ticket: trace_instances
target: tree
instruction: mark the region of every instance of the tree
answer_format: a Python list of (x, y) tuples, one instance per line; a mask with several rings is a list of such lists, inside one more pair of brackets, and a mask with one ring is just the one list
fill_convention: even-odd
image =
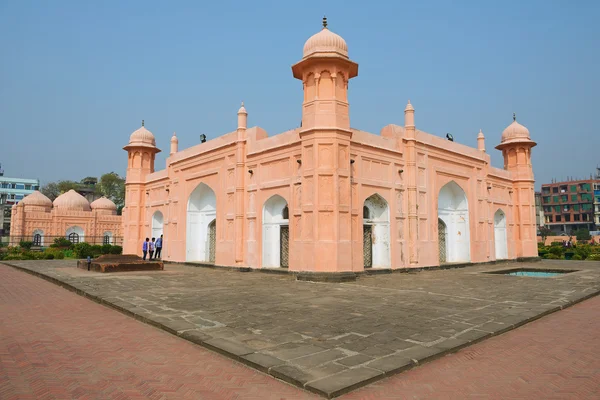
[(124, 206), (125, 190), (125, 179), (120, 177), (117, 173), (112, 172), (102, 175), (98, 184), (100, 193), (114, 202), (117, 207), (119, 215)]
[(40, 191), (45, 195), (53, 202), (59, 195), (68, 191), (72, 189), (77, 189), (79, 184), (77, 182), (66, 180), (61, 181), (49, 183), (43, 186)]
[(591, 236), (588, 230), (584, 228), (581, 228), (575, 232), (576, 239), (579, 241), (582, 241), (591, 240)]
[(547, 237), (552, 235), (552, 231), (547, 227), (543, 226), (541, 227), (540, 228), (540, 236), (542, 237), (542, 241), (545, 245), (545, 243)]

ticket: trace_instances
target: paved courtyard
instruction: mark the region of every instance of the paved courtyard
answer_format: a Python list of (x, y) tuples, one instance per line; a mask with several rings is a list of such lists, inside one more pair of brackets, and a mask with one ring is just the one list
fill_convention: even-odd
[(514, 263), (481, 266), (450, 270), (366, 276), (353, 283), (316, 283), (296, 281), (290, 276), (226, 271), (168, 264), (164, 271), (132, 273), (98, 274), (76, 269), (73, 261), (11, 261), (15, 265), (55, 279), (93, 298), (135, 315), (139, 318), (303, 388), (331, 397), (393, 374), (473, 342), (510, 329), (530, 319), (600, 292), (600, 263), (547, 261), (528, 264), (532, 268), (575, 269), (580, 271), (551, 278), (518, 277), (487, 274), (483, 271), (523, 267), (527, 265)]

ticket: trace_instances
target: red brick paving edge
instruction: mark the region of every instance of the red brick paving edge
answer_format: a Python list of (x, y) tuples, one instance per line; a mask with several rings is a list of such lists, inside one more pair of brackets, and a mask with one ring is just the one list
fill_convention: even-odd
[[(327, 393), (308, 386), (301, 386), (288, 379), (283, 381), (293, 384), (301, 389), (310, 391), (329, 399), (337, 397), (380, 380), (384, 379), (450, 354), (457, 352), (462, 349), (483, 341), (489, 338), (503, 334), (548, 315), (567, 308), (596, 296), (600, 294), (600, 289), (581, 298), (551, 309), (509, 326), (499, 331), (490, 333), (461, 345), (448, 349), (444, 349), (437, 353), (419, 360), (414, 360), (409, 364), (381, 374), (331, 393)], [(272, 374), (270, 370), (249, 361), (224, 349), (209, 344), (202, 340), (192, 340), (188, 337), (178, 335), (176, 331), (160, 323), (138, 315), (96, 296), (85, 292), (69, 284), (48, 275), (9, 263), (1, 262), (0, 264), (8, 266), (53, 283), (90, 300), (113, 309), (144, 323), (158, 328), (190, 342), (239, 362), (261, 372), (266, 373), (275, 379), (282, 380), (281, 378)]]

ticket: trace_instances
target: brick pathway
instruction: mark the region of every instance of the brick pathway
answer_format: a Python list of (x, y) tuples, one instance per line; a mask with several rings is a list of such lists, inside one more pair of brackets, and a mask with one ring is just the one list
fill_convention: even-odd
[[(308, 399), (314, 396), (154, 328), (148, 326), (30, 275), (0, 265), (0, 399), (135, 399), (140, 398), (163, 399)], [(398, 375), (375, 383), (342, 397), (348, 399), (599, 399), (600, 388), (600, 296), (522, 327)]]
[(600, 399), (600, 297), (595, 297), (582, 303), (548, 316), (500, 336), (492, 338), (425, 365), (376, 383), (344, 396), (343, 400), (362, 399), (462, 399), (542, 399), (546, 400), (569, 399), (577, 400)]
[(40, 279), (0, 264), (0, 400), (25, 399), (176, 399), (300, 399), (317, 397), (181, 339), (132, 319)]

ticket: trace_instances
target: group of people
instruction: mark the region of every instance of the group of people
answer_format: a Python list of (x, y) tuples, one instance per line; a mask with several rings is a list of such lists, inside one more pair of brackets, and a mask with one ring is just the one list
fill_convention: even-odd
[(162, 234), (157, 240), (153, 237), (150, 242), (150, 238), (146, 238), (142, 246), (143, 256), (143, 260), (145, 260), (149, 252), (149, 260), (153, 260), (160, 259), (162, 250), (163, 236)]

